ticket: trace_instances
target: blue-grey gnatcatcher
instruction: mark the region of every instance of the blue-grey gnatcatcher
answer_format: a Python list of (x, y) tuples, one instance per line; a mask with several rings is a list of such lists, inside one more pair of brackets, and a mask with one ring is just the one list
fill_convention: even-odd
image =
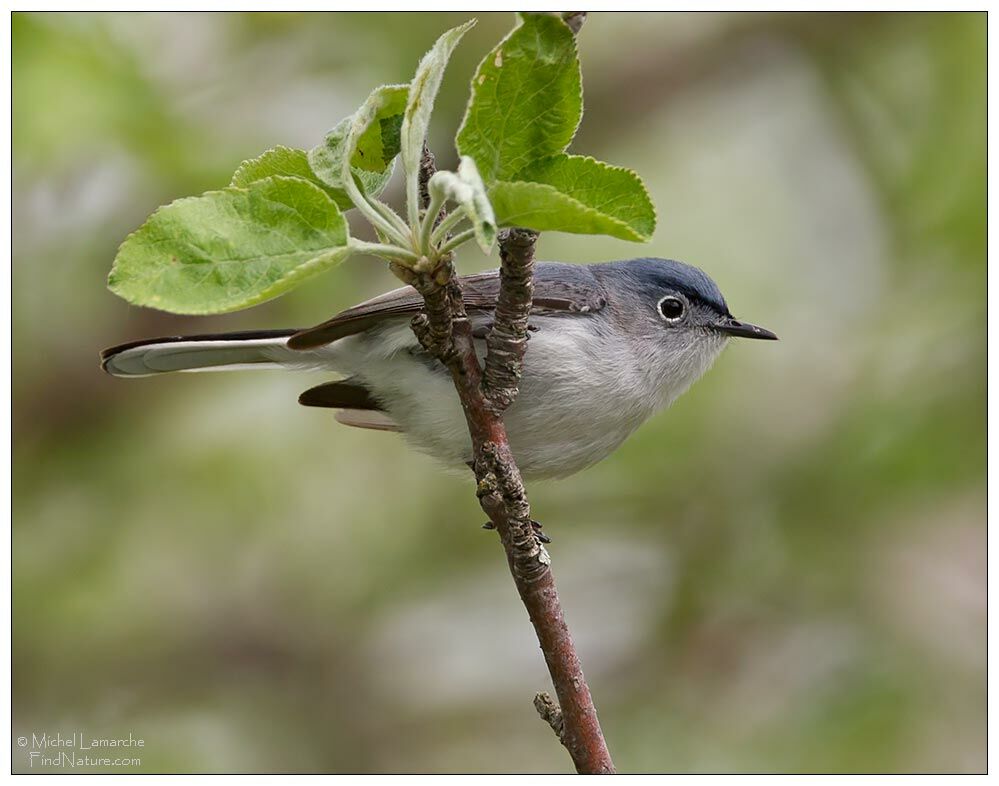
[[(643, 258), (584, 266), (542, 262), (536, 266), (534, 307), (519, 396), (504, 416), (510, 443), (522, 473), (529, 477), (556, 477), (570, 475), (606, 457), (651, 415), (670, 404), (707, 370), (732, 336), (776, 340), (772, 332), (734, 319), (715, 283), (701, 270), (669, 259)], [(102, 366), (112, 375), (125, 377), (213, 369), (274, 368), (335, 371), (343, 379), (306, 390), (298, 400), (305, 405), (338, 409), (335, 419), (350, 426), (400, 432), (417, 448), (452, 466), (461, 467), (472, 458), (470, 439), (461, 407), (447, 371), (423, 351), (408, 324), (423, 302), (412, 287), (403, 287), (344, 311), (322, 325), (306, 330), (263, 331), (152, 339), (117, 346), (102, 353)], [(496, 270), (462, 278), (465, 301), (476, 337), (485, 338), (500, 286)]]

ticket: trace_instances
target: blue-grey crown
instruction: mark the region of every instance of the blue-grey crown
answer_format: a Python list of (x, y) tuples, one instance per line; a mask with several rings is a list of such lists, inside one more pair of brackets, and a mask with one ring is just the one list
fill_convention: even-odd
[(680, 292), (692, 300), (701, 302), (726, 315), (729, 313), (727, 305), (718, 287), (710, 277), (698, 268), (673, 260), (657, 258), (639, 258), (606, 263), (600, 266), (606, 268), (617, 279), (632, 283), (637, 291), (655, 294), (662, 291), (671, 289)]

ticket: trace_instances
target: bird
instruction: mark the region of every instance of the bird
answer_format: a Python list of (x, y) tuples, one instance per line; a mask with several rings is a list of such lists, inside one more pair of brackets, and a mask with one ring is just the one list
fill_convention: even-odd
[[(535, 264), (535, 289), (519, 394), (504, 416), (510, 447), (524, 478), (558, 478), (572, 475), (608, 457), (646, 420), (670, 405), (710, 368), (732, 337), (777, 340), (772, 331), (734, 318), (716, 283), (702, 270), (675, 260), (647, 257), (583, 265), (543, 261)], [(151, 338), (119, 345), (101, 352), (102, 369), (115, 377), (139, 377), (179, 371), (229, 370), (270, 368), (333, 372), (337, 378), (304, 391), (298, 401), (305, 406), (334, 409), (337, 422), (357, 428), (398, 432), (415, 448), (435, 458), (447, 468), (465, 469), (472, 459), (472, 446), (463, 411), (447, 369), (421, 347), (409, 323), (423, 309), (422, 297), (408, 285), (358, 304), (311, 328)], [(464, 299), (481, 361), (500, 286), (498, 269), (460, 277)]]

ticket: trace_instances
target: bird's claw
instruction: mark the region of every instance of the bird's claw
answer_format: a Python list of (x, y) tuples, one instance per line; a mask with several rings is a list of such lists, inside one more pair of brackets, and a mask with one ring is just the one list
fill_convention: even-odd
[(532, 519), (531, 523), (536, 538), (543, 544), (550, 544), (553, 540), (542, 531), (542, 524), (538, 521)]

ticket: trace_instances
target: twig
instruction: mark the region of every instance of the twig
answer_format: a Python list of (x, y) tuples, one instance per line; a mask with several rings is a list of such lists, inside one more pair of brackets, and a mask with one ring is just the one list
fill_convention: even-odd
[(535, 695), (534, 702), (535, 708), (542, 719), (547, 722), (560, 741), (564, 743), (564, 719), (561, 710), (555, 702), (547, 692), (540, 692)]
[[(429, 180), (436, 171), (436, 161), (434, 155), (428, 146), (426, 140), (424, 140), (420, 165), (419, 180), (419, 190), (422, 208), (425, 210), (429, 207), (431, 200), (429, 192)], [(447, 214), (446, 207), (442, 205), (433, 223), (433, 228), (436, 228)]]
[[(559, 706), (546, 694), (538, 694), (534, 705), (560, 738), (580, 774), (614, 773), (614, 767), (602, 734), (592, 698), (562, 612), (548, 554), (536, 534), (523, 481), (511, 451), (502, 416), (516, 398), (526, 349), (529, 317), (532, 305), (534, 252), (537, 232), (514, 228), (500, 237), (500, 290), (492, 328), (488, 336), (484, 372), (475, 352), (472, 331), (449, 253), (433, 271), (417, 273), (395, 265), (396, 273), (423, 294), (426, 309), (412, 321), (413, 329), (424, 348), (449, 369), (466, 417), (473, 448), (473, 465), (480, 504), (500, 536), (517, 589), (528, 612), (549, 669)], [(429, 203), (426, 183), (435, 171), (432, 154), (425, 148), (419, 179), (424, 210)]]
[(473, 465), (480, 504), (499, 533), (517, 589), (528, 612), (546, 661), (565, 722), (562, 739), (579, 773), (609, 773), (614, 771), (585, 678), (562, 612), (548, 554), (536, 536), (526, 492), (508, 440), (502, 418), (503, 409), (515, 396), (527, 327), (520, 315), (530, 312), (532, 287), (523, 283), (533, 264), (534, 233), (508, 233), (502, 253), (500, 300), (506, 307), (497, 309), (487, 346), (514, 348), (505, 355), (502, 349), (487, 354), (486, 368), (500, 381), (501, 398), (494, 400), (487, 395), (481, 367), (474, 350), (472, 333), (461, 296), (460, 283), (448, 256), (433, 272), (417, 273), (398, 267), (397, 271), (425, 297), (425, 311), (413, 319), (412, 327), (424, 348), (448, 367), (465, 413), (473, 448)]
[(499, 414), (506, 410), (516, 398), (528, 339), (528, 325), (533, 295), (534, 250), (538, 234), (532, 230), (520, 229), (504, 230), (499, 239), (501, 262), (501, 287), (492, 329), (487, 337), (487, 353), (483, 383), (486, 394)]

